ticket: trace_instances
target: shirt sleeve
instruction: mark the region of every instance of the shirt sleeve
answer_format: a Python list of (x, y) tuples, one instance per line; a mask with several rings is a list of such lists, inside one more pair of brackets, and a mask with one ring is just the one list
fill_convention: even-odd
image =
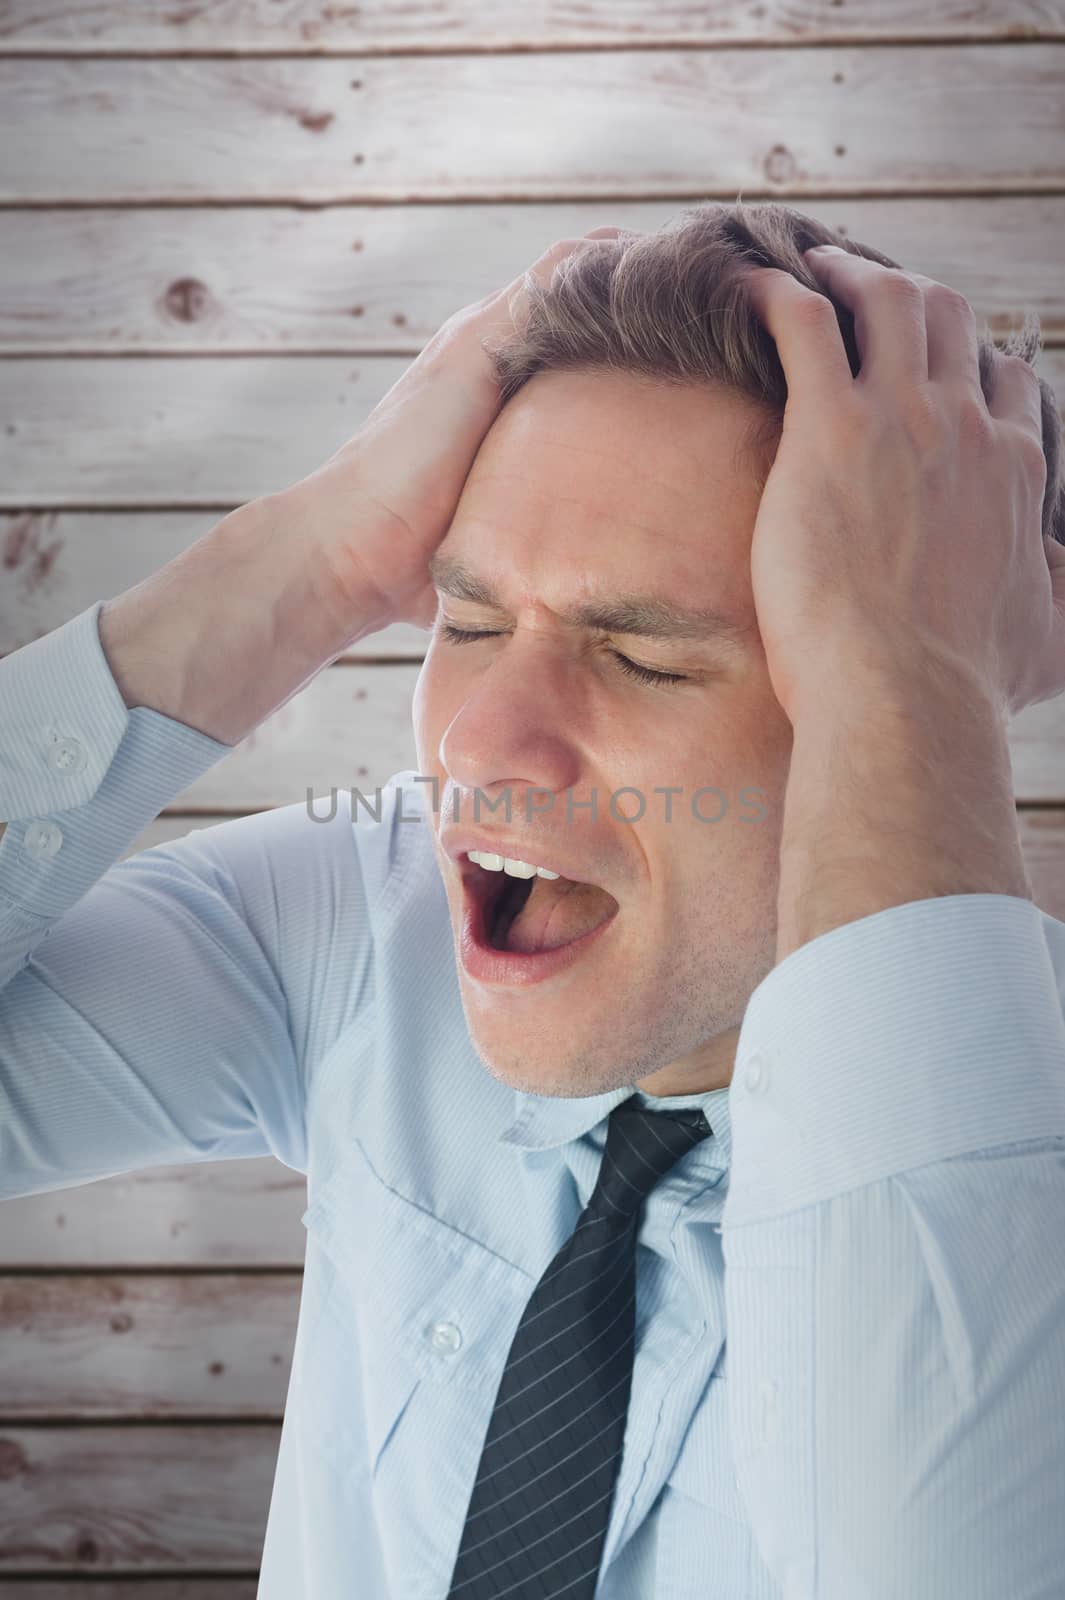
[(303, 1067), (314, 1024), (307, 997), (306, 962), (291, 966), (307, 927), (286, 922), (272, 868), (298, 876), (307, 897), (315, 894), (314, 869), (290, 849), (298, 806), (237, 819), (117, 860), (166, 804), (232, 748), (148, 707), (126, 708), (99, 638), (99, 601), (64, 625), (0, 661), (0, 815), (8, 824), (0, 844), (0, 1198), (58, 1189), (146, 1166), (272, 1153), (300, 1171), (304, 1169)]
[(756, 987), (744, 1015), (729, 1094), (733, 1158), (722, 1224), (730, 1369), (729, 1409), (739, 1480), (761, 1554), (787, 1600), (1003, 1600), (1059, 1600), (1065, 1576), (1065, 925), (1020, 897), (973, 893), (911, 902), (833, 929), (795, 950)]

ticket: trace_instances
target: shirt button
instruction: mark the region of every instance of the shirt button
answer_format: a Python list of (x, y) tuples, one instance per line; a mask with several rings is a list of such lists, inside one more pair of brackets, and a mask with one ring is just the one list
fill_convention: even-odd
[(55, 855), (64, 840), (59, 826), (49, 820), (37, 820), (29, 823), (26, 828), (23, 840), (24, 848), (29, 855), (37, 859), (46, 859)]
[(435, 1348), (450, 1354), (457, 1350), (461, 1346), (462, 1340), (461, 1330), (454, 1324), (446, 1322), (440, 1322), (434, 1325), (431, 1335), (432, 1343)]
[(769, 1069), (767, 1063), (762, 1055), (755, 1053), (749, 1059), (744, 1071), (744, 1084), (747, 1090), (752, 1093), (764, 1092), (768, 1088), (769, 1080)]
[(68, 775), (75, 775), (84, 769), (87, 761), (87, 753), (83, 744), (75, 738), (56, 738), (48, 751), (48, 760), (53, 769)]

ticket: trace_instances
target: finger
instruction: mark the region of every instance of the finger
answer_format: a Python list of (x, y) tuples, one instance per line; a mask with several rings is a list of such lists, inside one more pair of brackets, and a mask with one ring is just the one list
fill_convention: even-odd
[(1030, 364), (1021, 357), (996, 350), (990, 377), (988, 401), (988, 411), (996, 420), (1017, 422), (1042, 441), (1042, 393), (1039, 378)]
[(853, 313), (861, 369), (859, 380), (904, 383), (929, 379), (924, 293), (908, 274), (834, 247), (816, 247), (804, 252), (804, 258), (820, 282)]
[(509, 316), (513, 322), (527, 306), (527, 280), (530, 276), (542, 287), (547, 288), (559, 263), (574, 253), (587, 243), (590, 236), (566, 238), (556, 241), (545, 249), (535, 261), (503, 290), (501, 297), (505, 296)]
[(969, 388), (982, 400), (984, 394), (980, 383), (977, 323), (972, 306), (960, 292), (923, 274), (908, 273), (924, 293), (928, 376), (932, 382), (956, 382)]
[(744, 282), (753, 308), (775, 343), (788, 386), (789, 402), (803, 397), (803, 404), (828, 409), (841, 391), (848, 390), (854, 384), (834, 305), (826, 296), (801, 284), (791, 273), (775, 268), (753, 267), (744, 273)]
[(555, 270), (559, 263), (579, 250), (587, 242), (601, 239), (613, 240), (623, 236), (636, 237), (633, 231), (610, 225), (605, 225), (591, 230), (579, 238), (572, 237), (560, 240), (549, 246), (535, 262), (503, 291), (507, 300), (508, 314), (513, 322), (527, 304), (527, 279), (530, 274), (542, 287), (549, 287)]
[[(547, 286), (558, 263), (581, 250), (584, 246), (599, 239), (616, 239), (624, 230), (614, 227), (600, 227), (592, 230), (583, 236), (561, 239), (548, 247), (529, 269), (540, 282)], [(523, 272), (518, 282), (522, 285), (526, 276)]]
[(433, 585), (427, 585), (412, 608), (413, 612), (412, 621), (415, 626), (425, 629), (430, 629), (434, 626), (439, 606), (438, 595)]
[[(598, 238), (616, 237), (626, 230), (610, 226), (590, 230), (588, 235), (557, 240), (544, 249), (534, 262), (503, 288), (490, 292), (478, 301), (461, 308), (435, 336), (437, 342), (457, 337), (476, 351), (473, 357), (483, 378), (486, 370), (484, 358), (494, 356), (496, 335), (508, 339), (528, 312), (530, 279), (542, 288), (548, 288), (558, 263)], [(431, 341), (424, 354), (429, 352), (435, 341)]]

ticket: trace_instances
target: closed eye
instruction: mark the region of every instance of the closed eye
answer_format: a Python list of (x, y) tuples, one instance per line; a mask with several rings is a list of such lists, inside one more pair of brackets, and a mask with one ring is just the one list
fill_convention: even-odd
[[(664, 685), (690, 681), (687, 675), (659, 671), (641, 666), (614, 649), (610, 653), (624, 672), (644, 683)], [(481, 639), (501, 636), (498, 631), (482, 631), (462, 629), (449, 623), (442, 623), (440, 629), (442, 635), (448, 642), (459, 644)]]

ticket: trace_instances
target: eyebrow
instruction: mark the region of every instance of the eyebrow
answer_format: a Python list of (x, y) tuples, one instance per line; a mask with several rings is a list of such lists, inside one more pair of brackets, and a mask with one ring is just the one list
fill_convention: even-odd
[[(575, 605), (559, 614), (571, 625), (634, 637), (662, 640), (676, 639), (717, 642), (738, 649), (750, 641), (754, 629), (713, 608), (686, 608), (652, 595), (627, 593)], [(460, 559), (436, 552), (429, 560), (429, 572), (434, 588), (453, 597), (500, 611), (507, 610), (493, 588)]]

